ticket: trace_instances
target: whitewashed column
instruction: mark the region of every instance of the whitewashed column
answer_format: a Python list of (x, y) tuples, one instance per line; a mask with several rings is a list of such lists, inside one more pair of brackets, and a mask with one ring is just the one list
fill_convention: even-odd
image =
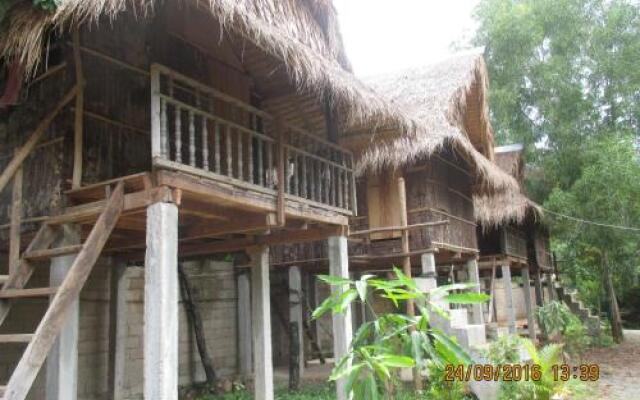
[[(337, 361), (348, 352), (352, 337), (352, 323), (351, 310), (349, 306), (344, 314), (333, 314), (334, 359)], [(328, 252), (330, 271), (331, 275), (345, 278), (349, 278), (349, 270), (347, 240), (346, 236), (333, 236), (328, 238)], [(352, 397), (345, 392), (345, 379), (341, 379), (337, 381), (337, 400), (346, 400)], [(345, 289), (337, 286), (332, 286), (332, 293), (341, 292)]]
[(239, 358), (239, 371), (242, 376), (250, 376), (252, 372), (252, 352), (251, 299), (251, 292), (250, 271), (244, 271), (237, 276), (238, 304), (237, 303), (238, 314), (238, 336)]
[(179, 325), (178, 312), (178, 274), (177, 270), (178, 254), (178, 207), (171, 203), (155, 203), (147, 208), (147, 247), (145, 263), (144, 339), (144, 399), (163, 400), (178, 400), (178, 329)]
[[(481, 293), (479, 273), (478, 263), (476, 259), (468, 260), (466, 265), (469, 282), (476, 284), (476, 287), (472, 290), (477, 293)], [(483, 324), (484, 322), (482, 307), (482, 304), (472, 304), (472, 316), (473, 324)]]
[(298, 324), (297, 325), (299, 348), (298, 360), (299, 376), (302, 377), (304, 372), (305, 361), (304, 354), (304, 347), (303, 308), (302, 283), (300, 267), (296, 266), (289, 267), (289, 286), (290, 322)]
[[(55, 342), (47, 358), (46, 389), (46, 400), (73, 400), (77, 399), (78, 375), (78, 344), (79, 322), (79, 300), (76, 300), (70, 307), (68, 319)], [(57, 287), (61, 285), (65, 278), (76, 257), (76, 254), (53, 258), (51, 261), (49, 282), (51, 287)], [(80, 233), (77, 226), (66, 225), (62, 227), (63, 233), (62, 239), (57, 243), (56, 247), (76, 245), (80, 243)]]
[(269, 247), (257, 247), (249, 251), (252, 263), (251, 275), (252, 317), (254, 373), (254, 399), (259, 400), (274, 400), (272, 353), (272, 341), (270, 301), (269, 258)]
[(505, 294), (505, 303), (506, 311), (508, 318), (508, 323), (509, 333), (514, 334), (516, 333), (515, 315), (515, 311), (513, 301), (512, 283), (510, 265), (502, 265), (502, 272), (503, 282)]

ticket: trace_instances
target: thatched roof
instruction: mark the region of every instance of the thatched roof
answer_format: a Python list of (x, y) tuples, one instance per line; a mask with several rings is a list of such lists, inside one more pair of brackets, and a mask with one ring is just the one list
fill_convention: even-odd
[(404, 113), (414, 124), (413, 129), (403, 131), (395, 129), (397, 134), (383, 140), (375, 140), (376, 133), (390, 130), (388, 126), (379, 126), (377, 132), (373, 132), (370, 146), (362, 152), (358, 165), (361, 170), (378, 170), (386, 168), (394, 168), (411, 163), (440, 149), (446, 144), (450, 144), (471, 162), (480, 177), (479, 182), (492, 189), (516, 188), (518, 183), (489, 160), (493, 158), (493, 134), (489, 119), (487, 99), (488, 82), (487, 71), (480, 48), (454, 56), (434, 65), (402, 71), (364, 79), (365, 83), (370, 85)]
[[(527, 218), (531, 218), (536, 221), (540, 221), (543, 215), (543, 212), (539, 205), (527, 198), (521, 186), (518, 190), (507, 190), (496, 192), (492, 194), (478, 195), (474, 195), (474, 205), (475, 217), (484, 227), (488, 227), (511, 223), (521, 223)], [(524, 183), (524, 166), (523, 153), (524, 147), (520, 144), (514, 144), (495, 148), (495, 161), (498, 166), (506, 172), (515, 177), (522, 186)]]
[(511, 175), (519, 181), (521, 185), (524, 181), (524, 171), (523, 152), (524, 148), (522, 144), (513, 144), (494, 148), (496, 149), (494, 151), (496, 164), (503, 170)]

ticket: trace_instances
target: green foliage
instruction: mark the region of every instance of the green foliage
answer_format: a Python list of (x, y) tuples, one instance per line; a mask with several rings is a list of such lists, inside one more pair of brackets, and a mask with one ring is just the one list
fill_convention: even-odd
[(431, 363), (428, 368), (429, 374), (429, 385), (426, 391), (425, 396), (426, 399), (453, 400), (462, 400), (467, 398), (466, 395), (464, 385), (462, 382), (455, 380), (453, 382), (444, 380), (445, 370), (439, 364)]
[(501, 381), (499, 393), (499, 400), (524, 399), (550, 400), (558, 395), (564, 395), (574, 399), (579, 399), (584, 394), (583, 385), (579, 382), (566, 382), (554, 380), (553, 366), (562, 364), (563, 345), (556, 343), (549, 344), (538, 350), (533, 342), (528, 339), (522, 338), (516, 335), (505, 335), (492, 343), (485, 355), (490, 363), (494, 365), (517, 364), (525, 365), (521, 359), (521, 349), (527, 352), (530, 365), (539, 367), (540, 379), (535, 379), (515, 381)]
[[(338, 286), (342, 289), (334, 291), (313, 313), (313, 318), (318, 318), (328, 312), (340, 314), (346, 312), (354, 302), (364, 304), (375, 315), (375, 320), (363, 324), (355, 334), (348, 353), (338, 361), (331, 375), (330, 380), (346, 379), (346, 392), (353, 392), (355, 398), (376, 400), (389, 393), (390, 389), (399, 387), (398, 376), (399, 369), (415, 367), (423, 371), (429, 366), (442, 369), (447, 364), (470, 364), (471, 359), (455, 340), (429, 324), (429, 316), (435, 313), (447, 317), (446, 312), (432, 300), (436, 299), (461, 304), (472, 304), (487, 301), (489, 296), (472, 293), (450, 293), (450, 291), (468, 289), (474, 284), (458, 284), (439, 287), (428, 293), (424, 293), (416, 286), (416, 282), (394, 267), (395, 279), (385, 280), (367, 274), (356, 281), (337, 277), (319, 276), (323, 281), (333, 286)], [(377, 315), (371, 305), (369, 299), (378, 297), (387, 299), (396, 307), (396, 312)], [(405, 315), (402, 310), (408, 300), (413, 301), (419, 313), (418, 317)]]
[(557, 301), (552, 301), (545, 304), (537, 309), (537, 317), (541, 327), (546, 336), (552, 336), (556, 334), (563, 334), (566, 327), (576, 318), (564, 303)]
[[(491, 79), (490, 99), (492, 124), (500, 144), (519, 142), (526, 144), (528, 165), (528, 193), (546, 208), (558, 213), (616, 225), (640, 227), (640, 166), (637, 153), (640, 133), (640, 70), (634, 66), (640, 58), (640, 3), (631, 0), (481, 0), (476, 10), (479, 28), (473, 44), (485, 46), (485, 55)], [(581, 292), (581, 297), (597, 311), (606, 298), (602, 283), (604, 258), (608, 255), (618, 298), (624, 303), (640, 271), (638, 232), (624, 231), (584, 224), (547, 213), (552, 223), (553, 248), (557, 253), (562, 274)]]
[[(277, 400), (335, 400), (335, 389), (330, 385), (315, 385), (305, 387), (298, 391), (290, 391), (284, 387), (276, 389), (274, 397)], [(195, 400), (251, 400), (254, 398), (252, 394), (246, 390), (243, 389), (220, 395), (209, 395), (200, 397)]]

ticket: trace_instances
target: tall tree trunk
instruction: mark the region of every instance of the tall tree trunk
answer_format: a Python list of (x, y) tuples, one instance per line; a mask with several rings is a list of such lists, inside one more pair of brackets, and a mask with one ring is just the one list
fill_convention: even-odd
[(197, 306), (196, 302), (193, 297), (193, 290), (184, 270), (182, 263), (178, 263), (178, 269), (180, 284), (184, 305), (189, 319), (193, 326), (198, 350), (206, 377), (208, 386), (215, 390), (215, 386), (217, 379), (212, 359), (207, 349), (201, 315)]
[(615, 342), (620, 344), (623, 340), (623, 332), (621, 318), (613, 284), (607, 252), (604, 252), (603, 259), (607, 289), (609, 294), (610, 306), (610, 319), (612, 330), (612, 335)]

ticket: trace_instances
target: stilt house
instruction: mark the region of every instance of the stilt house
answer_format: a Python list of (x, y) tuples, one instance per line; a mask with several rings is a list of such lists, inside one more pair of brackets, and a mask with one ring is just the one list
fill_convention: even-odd
[[(356, 186), (357, 215), (350, 217), (349, 256), (352, 274), (371, 273), (385, 274), (394, 266), (401, 266), (417, 275), (439, 273), (441, 281), (449, 279), (453, 272), (455, 281), (477, 280), (477, 261), (479, 255), (473, 199), (475, 195), (519, 191), (516, 180), (493, 163), (493, 136), (488, 116), (487, 92), (488, 82), (486, 67), (479, 52), (472, 51), (425, 68), (418, 68), (373, 78), (365, 81), (411, 119), (412, 126), (400, 126), (392, 124), (362, 125), (346, 130), (339, 142), (354, 152), (358, 174)], [(308, 266), (307, 271), (327, 272), (327, 249), (324, 243), (280, 247), (273, 251), (273, 263), (293, 268)], [(482, 313), (479, 306), (472, 311), (471, 324), (482, 325)], [(355, 324), (367, 318), (363, 310), (354, 310)], [(331, 338), (325, 338), (321, 327), (315, 330), (321, 346)], [(311, 280), (306, 291), (310, 299), (318, 288)]]
[[(535, 305), (542, 305), (545, 298), (552, 298), (554, 292), (551, 284), (552, 264), (548, 232), (542, 221), (542, 211), (520, 191), (475, 197), (475, 209), (479, 224), (477, 232), (480, 251), (480, 273), (485, 289), (492, 296), (486, 321), (491, 328), (507, 330), (511, 333), (517, 333), (519, 328), (524, 329), (532, 338), (536, 338), (536, 330), (529, 328), (535, 325), (534, 312)], [(524, 186), (524, 162), (522, 145), (511, 145), (495, 148), (495, 162), (504, 170), (516, 178), (520, 185)], [(522, 284), (514, 284), (513, 276), (518, 276)], [(548, 292), (545, 296), (543, 292), (543, 283), (547, 284)]]
[[(205, 379), (179, 295), (178, 262), (197, 290), (203, 332), (217, 378), (249, 376), (257, 399), (273, 399), (269, 245), (328, 239), (328, 263), (334, 275), (348, 275), (346, 226), (356, 210), (355, 167), (351, 151), (338, 142), (350, 123), (369, 124), (374, 120), (406, 125), (411, 120), (352, 76), (341, 43), (335, 12), (330, 1), (279, 0), (199, 1), (57, 0), (55, 10), (42, 10), (28, 1), (13, 1), (3, 20), (0, 47), (3, 66), (0, 130), (3, 260), (0, 279), (0, 395), (1, 400), (101, 398), (176, 400), (178, 386)], [(347, 350), (351, 321), (336, 316), (332, 324), (336, 357)]]

